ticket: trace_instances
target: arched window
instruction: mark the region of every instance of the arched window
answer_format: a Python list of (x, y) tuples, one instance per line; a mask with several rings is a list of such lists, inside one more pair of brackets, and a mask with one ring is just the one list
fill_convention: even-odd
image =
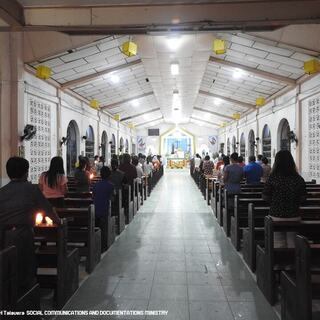
[(79, 145), (79, 132), (77, 124), (73, 119), (69, 124), (67, 130), (67, 140), (66, 145), (67, 143), (67, 175), (73, 175), (75, 170), (75, 164), (77, 161), (77, 157), (79, 153), (78, 147)]
[(255, 155), (255, 135), (253, 130), (250, 130), (248, 137), (248, 145), (249, 157)]
[(228, 137), (227, 142), (227, 154), (229, 157), (230, 153), (230, 140)]
[(106, 131), (103, 131), (101, 139), (101, 156), (103, 156), (105, 160), (106, 162), (108, 158), (108, 139)]
[(116, 141), (115, 136), (113, 133), (112, 135), (110, 143), (111, 141), (111, 149), (110, 147), (111, 151), (111, 156), (115, 154), (116, 154)]
[(243, 157), (245, 157), (245, 137), (244, 133), (242, 133), (240, 139), (240, 155)]
[(124, 139), (121, 137), (120, 139), (119, 152), (122, 153), (124, 152)]
[(291, 145), (289, 137), (290, 133), (290, 127), (288, 122), (287, 119), (282, 119), (279, 126), (278, 132), (279, 142), (279, 146), (280, 150), (286, 150), (291, 151)]
[(233, 136), (232, 141), (232, 152), (237, 152), (236, 138), (237, 137)]
[(125, 153), (129, 153), (129, 143), (128, 139), (126, 139), (125, 146)]
[(265, 125), (263, 129), (262, 136), (262, 154), (266, 157), (268, 158), (270, 164), (271, 162), (271, 135), (270, 130), (268, 126), (269, 125)]
[(90, 158), (88, 159), (93, 159), (94, 157), (94, 132), (92, 126), (89, 126), (86, 132), (86, 136), (87, 138), (85, 142), (85, 151), (86, 157)]

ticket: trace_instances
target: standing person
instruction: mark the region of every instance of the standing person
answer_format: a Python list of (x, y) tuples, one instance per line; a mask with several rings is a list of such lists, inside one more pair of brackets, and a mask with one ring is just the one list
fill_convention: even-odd
[(42, 192), (51, 204), (52, 206), (61, 208), (64, 207), (64, 197), (68, 190), (67, 184), (68, 180), (65, 174), (63, 164), (63, 159), (60, 157), (53, 157), (51, 160), (49, 170), (41, 174), (39, 181), (39, 187)]
[(239, 166), (238, 161), (238, 154), (236, 153), (232, 153), (230, 157), (230, 160), (231, 164), (227, 165), (224, 170), (224, 174), (223, 179), (225, 186), (226, 190), (228, 191), (228, 195), (233, 195), (238, 194), (242, 191), (241, 190), (240, 184), (243, 178), (243, 171), (242, 167)]
[(34, 236), (33, 229), (35, 222), (35, 218), (38, 211), (42, 211), (45, 215), (52, 219), (55, 224), (60, 225), (61, 221), (48, 201), (37, 186), (27, 182), (29, 166), (29, 162), (25, 159), (18, 157), (11, 157), (6, 164), (6, 171), (10, 179), (9, 183), (0, 189), (0, 250), (12, 246), (16, 246), (17, 250), (17, 257), (18, 277), (17, 282), (19, 286), (18, 291), (19, 297), (34, 285), (36, 281), (36, 261), (34, 243)]
[(262, 161), (263, 155), (259, 154), (257, 157), (257, 161), (256, 162), (257, 164), (262, 165)]
[(255, 156), (250, 156), (249, 159), (249, 163), (245, 166), (243, 167), (244, 175), (246, 179), (246, 183), (249, 184), (260, 184), (261, 178), (263, 174), (263, 170), (261, 166), (256, 162), (256, 160)]
[[(270, 203), (270, 208), (269, 215), (276, 221), (299, 221), (301, 218), (299, 210), (300, 204), (304, 202), (307, 195), (305, 180), (298, 174), (294, 160), (290, 152), (286, 150), (282, 150), (276, 154), (275, 161), (269, 178), (266, 182), (262, 195), (264, 199)], [(280, 232), (275, 232), (274, 237), (274, 242), (276, 247), (293, 247), (295, 235), (291, 232), (284, 233)]]
[(200, 155), (197, 153), (194, 159), (194, 163), (195, 169), (196, 171), (200, 171), (200, 167), (201, 161), (202, 160)]
[(210, 160), (210, 156), (208, 155), (206, 155), (204, 159), (203, 166), (203, 173), (206, 175), (212, 175), (213, 173), (214, 165), (212, 161)]
[(132, 165), (134, 165), (136, 169), (137, 173), (137, 178), (139, 182), (140, 184), (141, 182), (141, 180), (143, 176), (143, 171), (139, 163), (138, 157), (136, 156), (135, 155), (132, 159)]
[(153, 170), (152, 157), (150, 156), (148, 156), (144, 165), (144, 174), (147, 176), (152, 176)]
[(87, 166), (87, 162), (85, 158), (82, 158), (79, 163), (79, 167), (76, 169), (75, 174), (75, 183), (76, 191), (79, 192), (89, 192), (90, 190), (90, 172), (86, 170)]
[(223, 181), (224, 171), (227, 165), (228, 166), (230, 164), (230, 160), (228, 156), (223, 156), (223, 165), (221, 165), (218, 173), (218, 180)]
[(245, 165), (244, 160), (242, 156), (239, 156), (238, 159), (238, 164), (242, 169)]
[(112, 169), (110, 179), (111, 183), (113, 184), (116, 191), (118, 192), (122, 187), (123, 183), (125, 183), (125, 177), (124, 172), (123, 172), (118, 169), (119, 165), (119, 164), (117, 159), (112, 159), (111, 162), (111, 167)]
[(124, 153), (122, 158), (123, 160), (124, 161), (120, 164), (119, 169), (124, 172), (126, 180), (128, 184), (133, 185), (133, 181), (136, 177), (137, 179), (137, 172), (135, 166), (131, 164), (131, 158), (129, 154), (128, 153)]
[(270, 175), (271, 171), (271, 167), (268, 163), (268, 158), (264, 157), (262, 159), (262, 166), (261, 164), (263, 171), (263, 175), (260, 182), (265, 183)]
[(220, 171), (221, 166), (225, 165), (224, 164), (223, 160), (223, 156), (224, 155), (220, 156), (219, 155), (218, 160), (216, 164), (216, 170), (219, 171)]

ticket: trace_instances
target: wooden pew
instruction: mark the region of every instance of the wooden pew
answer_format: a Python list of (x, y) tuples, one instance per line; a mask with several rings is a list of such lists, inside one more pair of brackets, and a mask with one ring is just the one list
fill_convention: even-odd
[[(269, 206), (261, 207), (260, 206), (256, 207), (252, 202), (248, 207), (248, 227), (243, 229), (243, 246), (242, 251), (243, 257), (250, 269), (254, 272), (256, 268), (256, 246), (258, 245), (263, 246), (264, 240), (264, 219), (269, 213)], [(307, 203), (299, 208), (303, 213), (302, 220), (320, 220), (320, 206), (305, 206), (309, 203)]]
[(124, 212), (125, 210), (123, 206), (122, 191), (122, 189), (121, 189), (117, 191), (115, 190), (114, 192), (112, 204), (111, 209), (111, 215), (115, 217), (115, 223), (116, 233), (119, 235), (125, 228), (125, 214)]
[[(0, 310), (20, 311), (33, 310), (40, 310), (40, 295), (39, 284), (35, 284), (25, 292), (21, 295), (19, 292), (18, 273), (18, 264), (17, 251), (16, 247), (12, 246), (0, 251)], [(4, 319), (8, 317), (0, 313), (0, 319)], [(40, 318), (34, 315), (34, 319), (38, 319)]]
[(319, 315), (319, 311), (315, 312), (312, 306), (312, 300), (320, 300), (320, 284), (319, 280), (320, 270), (320, 253), (319, 238), (317, 244), (310, 243), (310, 240), (305, 237), (298, 235), (295, 242), (295, 272), (281, 272), (281, 320), (317, 319)]
[(67, 246), (67, 239), (68, 239), (66, 222), (64, 221), (61, 226), (50, 226), (42, 225), (34, 227), (35, 237), (36, 253), (38, 265), (37, 274), (38, 281), (41, 287), (54, 289), (55, 295), (55, 305), (58, 309), (62, 308), (78, 288), (79, 280), (79, 260), (78, 249), (69, 250)]
[(94, 205), (92, 204), (87, 208), (55, 208), (60, 218), (65, 218), (68, 222), (68, 247), (78, 248), (80, 256), (86, 257), (86, 270), (89, 274), (94, 270), (95, 266), (100, 262), (101, 256), (101, 230), (95, 226), (95, 216)]
[(138, 179), (135, 179), (134, 181), (134, 185), (135, 193), (134, 191), (135, 207), (135, 213), (136, 215), (141, 205), (141, 197), (142, 199), (141, 195), (140, 186), (142, 184), (140, 184)]
[[(111, 216), (111, 202), (109, 205), (109, 211), (110, 211), (107, 215), (107, 219), (106, 219), (105, 223), (99, 225), (99, 227), (97, 223), (96, 224), (101, 230), (101, 251), (103, 252), (105, 251), (111, 246), (115, 239), (115, 217)], [(93, 202), (94, 201), (90, 198), (65, 198), (65, 203), (66, 207), (71, 208), (88, 208)]]
[(132, 199), (132, 195), (131, 186), (129, 185), (124, 185), (122, 189), (123, 193), (123, 204), (125, 216), (125, 223), (128, 224), (133, 220), (134, 212), (134, 203)]
[(314, 237), (319, 237), (320, 220), (314, 221), (288, 222), (288, 221), (274, 222), (270, 216), (266, 216), (265, 219), (265, 236), (264, 247), (257, 245), (257, 265), (256, 274), (258, 286), (270, 304), (274, 305), (276, 298), (276, 293), (278, 284), (276, 274), (280, 275), (280, 271), (289, 271), (294, 269), (294, 248), (274, 248), (274, 232), (295, 232), (304, 235)]
[[(266, 206), (269, 204), (264, 200), (256, 193), (252, 194), (252, 198), (242, 198), (238, 196), (235, 196), (234, 201), (234, 207), (233, 216), (230, 217), (230, 235), (231, 241), (238, 252), (241, 246), (242, 232), (244, 227), (248, 227), (248, 204), (252, 203), (257, 206)], [(253, 198), (255, 194), (256, 198)]]

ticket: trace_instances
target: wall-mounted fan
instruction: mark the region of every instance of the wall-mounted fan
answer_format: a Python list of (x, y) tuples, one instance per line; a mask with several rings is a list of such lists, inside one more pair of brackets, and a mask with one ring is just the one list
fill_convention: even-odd
[(27, 124), (25, 127), (23, 132), (24, 134), (20, 137), (21, 141), (26, 140), (27, 140), (27, 141), (32, 139), (36, 134), (36, 127), (33, 125)]

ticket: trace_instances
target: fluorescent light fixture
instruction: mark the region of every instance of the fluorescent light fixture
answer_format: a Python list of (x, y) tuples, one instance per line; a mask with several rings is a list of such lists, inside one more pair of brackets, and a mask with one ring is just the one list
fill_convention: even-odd
[(170, 66), (171, 70), (171, 74), (175, 76), (175, 75), (179, 75), (179, 63), (177, 62), (173, 62), (173, 64), (172, 62)]
[(240, 79), (244, 74), (242, 70), (240, 69), (236, 69), (233, 73), (233, 78), (236, 79)]
[(222, 101), (220, 98), (216, 98), (215, 97), (214, 102), (217, 106), (221, 105)]
[(116, 84), (117, 83), (119, 83), (120, 79), (118, 75), (111, 75), (110, 79), (111, 79), (112, 82)]
[(179, 36), (175, 35), (170, 35), (172, 36), (169, 36), (167, 40), (168, 46), (170, 50), (175, 50), (179, 47), (180, 43), (180, 39)]
[(138, 100), (134, 100), (131, 102), (132, 106), (137, 107), (138, 107), (140, 103), (139, 102)]

